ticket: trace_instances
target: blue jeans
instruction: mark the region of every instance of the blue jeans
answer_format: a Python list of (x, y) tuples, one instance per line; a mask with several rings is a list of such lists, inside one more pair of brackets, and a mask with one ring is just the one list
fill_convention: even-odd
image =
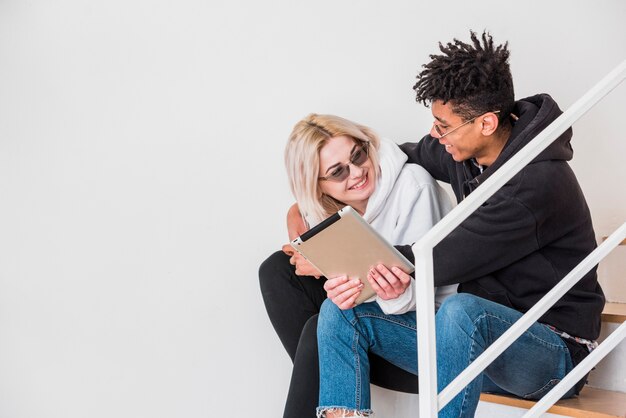
[[(357, 411), (365, 415), (371, 412), (370, 397), (368, 351), (379, 355), (402, 369), (417, 374), (415, 311), (400, 315), (385, 315), (376, 303), (366, 303), (349, 310), (341, 311), (329, 299), (322, 304), (318, 325), (318, 346), (320, 365), (320, 396), (318, 414), (330, 409)], [(439, 413), (439, 417), (452, 418), (473, 417), (481, 391), (510, 394), (529, 399), (539, 399), (561, 380), (573, 368), (568, 348), (560, 337), (543, 324), (535, 323), (514, 343), (462, 391)], [(436, 315), (438, 391), (442, 390), (449, 383), (523, 314), (508, 307), (468, 294), (456, 294), (446, 299)], [(573, 396), (573, 387), (564, 397)]]

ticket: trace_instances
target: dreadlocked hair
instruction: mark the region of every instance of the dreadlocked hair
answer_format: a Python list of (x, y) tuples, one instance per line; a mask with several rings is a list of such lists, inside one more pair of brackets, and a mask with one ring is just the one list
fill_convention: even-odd
[(444, 104), (450, 102), (455, 113), (466, 119), (488, 112), (500, 111), (498, 116), (501, 121), (507, 120), (514, 106), (514, 88), (508, 60), (509, 56), (508, 42), (494, 47), (492, 36), (484, 30), (480, 40), (474, 31), (470, 31), (472, 44), (464, 43), (456, 38), (445, 46), (439, 42), (439, 48), (443, 55), (430, 55), (431, 61), (423, 66), (424, 70), (418, 74), (416, 83), (413, 88), (416, 93), (416, 100), (427, 106), (434, 101), (441, 100)]

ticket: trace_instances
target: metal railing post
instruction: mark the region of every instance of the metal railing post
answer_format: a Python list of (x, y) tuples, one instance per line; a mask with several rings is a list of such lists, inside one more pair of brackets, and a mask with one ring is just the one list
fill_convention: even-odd
[(420, 279), (415, 281), (416, 318), (417, 334), (417, 356), (419, 383), (419, 418), (437, 418), (438, 411), (437, 402), (437, 385), (435, 325), (434, 316), (435, 311), (434, 296), (434, 285), (433, 266), (432, 247), (415, 244), (413, 248), (415, 259), (415, 277)]

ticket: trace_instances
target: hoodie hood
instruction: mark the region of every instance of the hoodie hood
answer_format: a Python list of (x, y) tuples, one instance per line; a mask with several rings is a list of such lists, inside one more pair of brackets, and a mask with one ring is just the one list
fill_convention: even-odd
[[(513, 123), (513, 128), (511, 136), (504, 149), (501, 155), (502, 159), (508, 160), (511, 156), (515, 154), (555, 120), (563, 113), (555, 101), (547, 94), (540, 94), (517, 101), (514, 109), (514, 113), (519, 119)], [(534, 159), (533, 162), (552, 160), (563, 160), (568, 161), (572, 159), (573, 155), (573, 150), (571, 146), (572, 131), (571, 126)]]
[(381, 212), (387, 199), (392, 191), (398, 177), (402, 169), (408, 158), (406, 154), (400, 150), (397, 144), (389, 139), (381, 138), (379, 150), (379, 160), (380, 174), (378, 178), (375, 190), (369, 199), (364, 216), (365, 220), (370, 224)]
[[(498, 169), (514, 155), (518, 152), (563, 113), (551, 96), (547, 94), (540, 94), (516, 101), (513, 113), (518, 119), (512, 122), (513, 128), (509, 139), (495, 162), (482, 173), (469, 182), (471, 191), (487, 179), (490, 175)], [(535, 158), (530, 164), (537, 162), (551, 160), (559, 160), (568, 161), (573, 158), (573, 150), (570, 142), (572, 137), (572, 130), (571, 126)], [(473, 165), (472, 161), (466, 161), (464, 165)], [(468, 167), (471, 171), (474, 169)]]

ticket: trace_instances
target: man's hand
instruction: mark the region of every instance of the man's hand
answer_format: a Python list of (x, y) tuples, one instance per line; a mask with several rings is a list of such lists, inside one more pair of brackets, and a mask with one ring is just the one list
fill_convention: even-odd
[(367, 278), (372, 288), (381, 299), (386, 300), (395, 299), (404, 293), (409, 286), (411, 281), (411, 277), (396, 266), (389, 269), (385, 265), (380, 264), (370, 269)]
[(333, 301), (340, 309), (344, 310), (354, 308), (356, 300), (360, 294), (363, 287), (363, 284), (357, 279), (348, 279), (346, 275), (328, 279), (324, 285), (324, 288), (327, 292), (327, 297)]

